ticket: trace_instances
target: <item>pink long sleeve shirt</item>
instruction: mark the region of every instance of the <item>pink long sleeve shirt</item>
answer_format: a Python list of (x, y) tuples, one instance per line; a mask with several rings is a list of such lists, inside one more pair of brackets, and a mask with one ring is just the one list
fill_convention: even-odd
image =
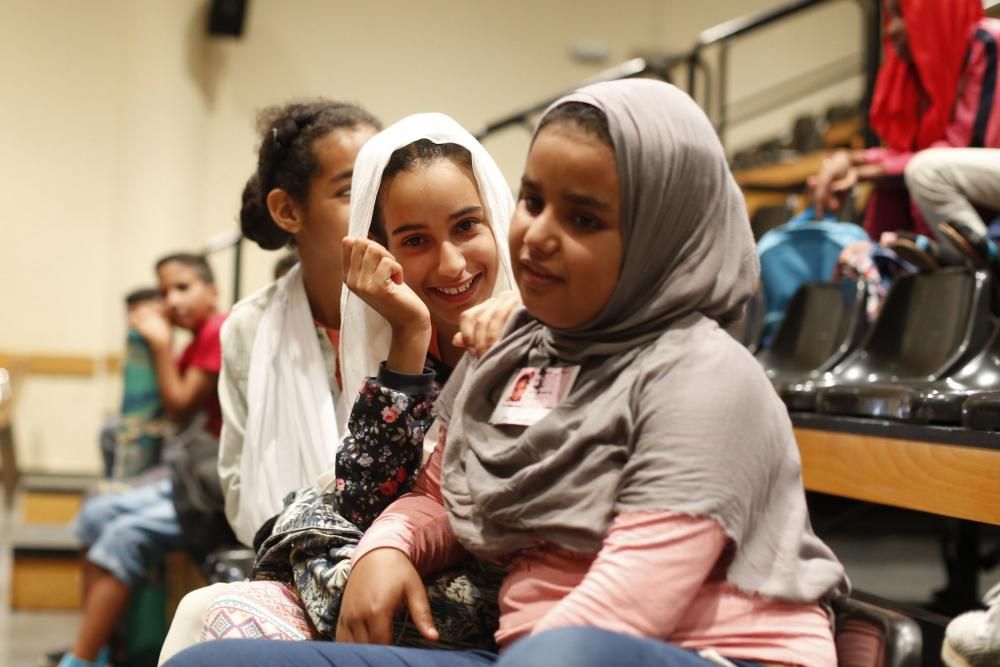
[[(836, 656), (829, 619), (820, 604), (794, 604), (745, 593), (725, 582), (725, 559), (730, 543), (721, 526), (710, 518), (698, 518), (665, 511), (620, 514), (613, 523), (596, 557), (572, 552), (553, 546), (519, 552), (507, 562), (508, 573), (499, 592), (500, 622), (496, 638), (503, 648), (522, 636), (564, 626), (592, 626), (619, 633), (662, 639), (686, 649), (713, 649), (723, 656), (771, 664), (836, 667)], [(391, 505), (371, 526), (354, 554), (355, 563), (373, 549), (394, 548), (404, 552), (421, 574), (433, 573), (456, 562), (464, 554), (451, 529), (440, 495), (439, 480), (444, 433), (440, 442), (415, 483), (414, 489)]]

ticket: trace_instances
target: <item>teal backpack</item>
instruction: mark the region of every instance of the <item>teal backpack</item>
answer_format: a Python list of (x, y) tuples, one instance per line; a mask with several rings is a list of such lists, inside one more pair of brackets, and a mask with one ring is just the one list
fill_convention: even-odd
[(836, 221), (832, 216), (822, 220), (816, 220), (814, 210), (810, 207), (783, 225), (773, 228), (761, 237), (757, 246), (761, 267), (761, 281), (765, 304), (764, 325), (764, 340), (767, 341), (776, 329), (790, 300), (801, 285), (810, 282), (827, 282), (832, 279), (841, 251), (850, 244), (868, 239), (866, 232), (856, 224)]

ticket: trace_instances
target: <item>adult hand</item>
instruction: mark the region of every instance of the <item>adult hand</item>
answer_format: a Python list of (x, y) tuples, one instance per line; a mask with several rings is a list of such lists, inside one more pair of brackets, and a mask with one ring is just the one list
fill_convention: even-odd
[(839, 211), (847, 195), (858, 181), (858, 171), (853, 162), (850, 152), (845, 150), (839, 150), (824, 160), (819, 173), (807, 179), (810, 199), (814, 206), (818, 217), (822, 217), (827, 211)]
[(336, 641), (357, 643), (388, 644), (392, 642), (392, 620), (395, 613), (405, 602), (414, 623), (422, 635), (429, 641), (437, 641), (439, 636), (433, 622), (424, 583), (407, 556), (401, 551), (391, 548), (380, 548), (372, 551), (362, 557), (352, 568), (344, 594), (336, 632)]
[(136, 329), (152, 348), (169, 347), (171, 342), (172, 327), (159, 304), (151, 303), (145, 303), (137, 306), (128, 316), (128, 323), (130, 327)]
[(498, 339), (505, 325), (513, 313), (522, 304), (519, 292), (515, 290), (501, 292), (502, 293), (464, 311), (460, 318), (460, 330), (453, 338), (453, 346), (464, 348), (473, 356), (478, 358), (485, 354)]

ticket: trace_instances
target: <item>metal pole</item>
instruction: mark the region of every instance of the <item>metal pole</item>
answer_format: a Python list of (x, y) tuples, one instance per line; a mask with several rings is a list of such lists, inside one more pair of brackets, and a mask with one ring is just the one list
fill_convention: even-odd
[(687, 59), (688, 65), (688, 72), (687, 91), (692, 99), (696, 100), (696, 73), (700, 51), (699, 47), (695, 47), (691, 52)]
[(719, 53), (718, 74), (718, 117), (717, 132), (721, 143), (724, 148), (726, 144), (725, 137), (728, 115), (728, 91), (729, 41), (727, 40), (720, 43)]
[(749, 15), (730, 20), (712, 27), (701, 32), (698, 38), (698, 46), (702, 47), (727, 40), (757, 29), (814, 6), (826, 3), (831, 0), (796, 0), (780, 6)]
[(233, 280), (233, 297), (232, 302), (234, 306), (240, 300), (241, 290), (242, 256), (242, 243), (243, 239), (242, 234), (237, 240), (234, 245)]
[(863, 120), (863, 134), (866, 146), (871, 147), (878, 144), (878, 139), (872, 131), (869, 124), (869, 113), (881, 58), (882, 42), (881, 38), (882, 22), (882, 9), (880, 0), (860, 0), (862, 12), (862, 33), (864, 37), (865, 59), (865, 90), (862, 104)]

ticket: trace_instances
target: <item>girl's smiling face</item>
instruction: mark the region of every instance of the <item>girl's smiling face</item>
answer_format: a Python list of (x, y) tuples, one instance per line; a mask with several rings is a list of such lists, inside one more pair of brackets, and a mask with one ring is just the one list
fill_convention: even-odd
[(497, 277), (499, 260), (496, 241), (488, 223), (474, 176), (468, 169), (447, 158), (441, 158), (429, 163), (421, 162), (383, 182), (379, 198), (379, 207), (387, 248), (403, 268), (404, 281), (427, 305), (433, 323), (439, 330), (450, 331), (456, 329), (463, 311), (488, 299), (492, 294)]
[(544, 127), (536, 136), (527, 159), (517, 206), (511, 225), (509, 237), (513, 271), (525, 306), (532, 315), (550, 327), (558, 329), (577, 328), (593, 320), (609, 300), (618, 282), (622, 253), (619, 184), (614, 150), (598, 137), (570, 121), (560, 121)]

